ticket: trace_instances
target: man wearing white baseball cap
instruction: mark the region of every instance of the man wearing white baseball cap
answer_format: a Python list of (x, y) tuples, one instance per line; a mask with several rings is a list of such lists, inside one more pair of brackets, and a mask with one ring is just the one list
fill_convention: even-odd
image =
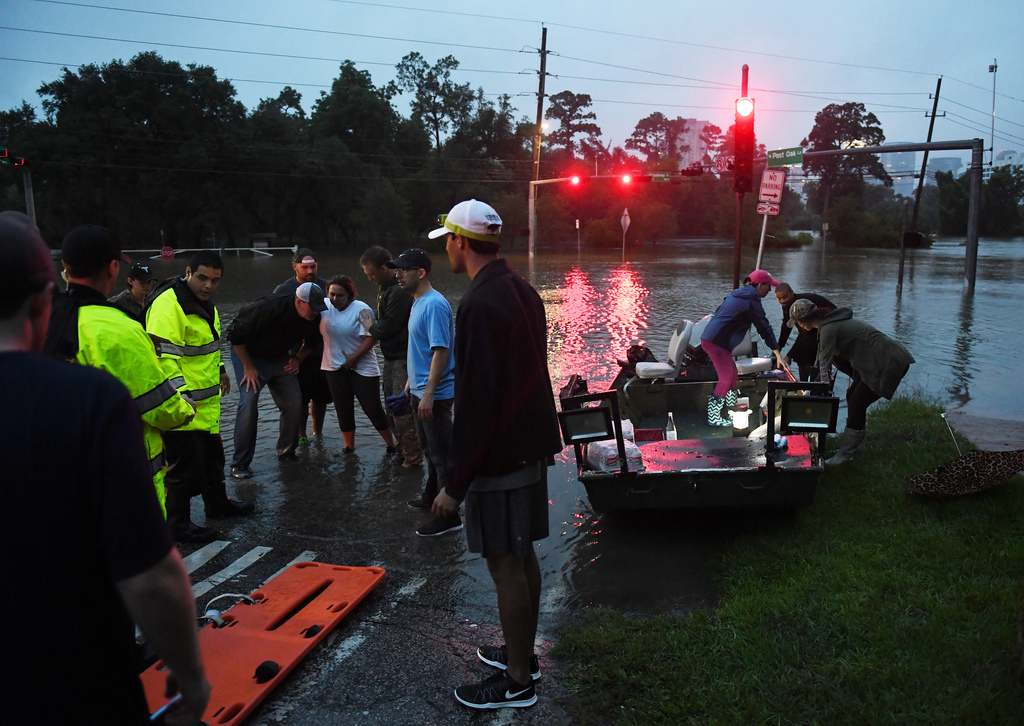
[(537, 702), (535, 683), (540, 677), (540, 664), (534, 652), (542, 579), (533, 543), (549, 536), (547, 468), (562, 448), (547, 362), (547, 325), (541, 296), (499, 255), (500, 216), (488, 204), (470, 199), (455, 206), (430, 237), (447, 235), (446, 248), (454, 273), (466, 273), (472, 282), (459, 304), (454, 345), (455, 377), (454, 417), (449, 458), (449, 480), (433, 501), (433, 512), (440, 517), (451, 516), (464, 500), (468, 550), (484, 557), (498, 593), (498, 608), (505, 644), (479, 646), (478, 659), (499, 671), (480, 683), (463, 684), (454, 690), (457, 701), (473, 709), (529, 707)]

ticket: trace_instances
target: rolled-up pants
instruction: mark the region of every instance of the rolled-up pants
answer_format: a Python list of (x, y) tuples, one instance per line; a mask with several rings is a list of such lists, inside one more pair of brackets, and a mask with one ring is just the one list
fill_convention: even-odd
[(231, 357), (239, 395), (234, 432), (234, 452), (230, 467), (248, 467), (251, 463), (255, 452), (257, 431), (259, 394), (264, 387), (269, 388), (274, 401), (280, 411), (280, 421), (276, 452), (278, 457), (294, 453), (298, 445), (299, 432), (302, 404), (300, 387), (296, 375), (285, 371), (288, 358), (272, 361), (253, 357), (251, 361), (259, 374), (258, 387), (254, 390), (247, 385), (243, 388), (241, 384), (244, 373), (242, 361), (232, 349)]

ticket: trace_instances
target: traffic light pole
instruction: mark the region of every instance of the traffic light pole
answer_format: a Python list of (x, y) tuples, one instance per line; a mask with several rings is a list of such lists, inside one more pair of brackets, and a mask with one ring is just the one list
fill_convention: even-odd
[[(739, 288), (742, 226), (742, 210), (743, 192), (736, 191), (736, 233), (734, 250), (733, 289)], [(741, 98), (747, 98), (748, 90), (748, 76), (749, 68), (746, 63), (742, 67)], [(734, 151), (738, 158), (737, 140), (739, 128), (739, 118), (737, 114), (737, 122), (734, 128)]]
[(26, 206), (26, 213), (33, 225), (36, 225), (36, 215), (31, 175), (29, 168), (26, 166), (23, 170), (23, 181)]

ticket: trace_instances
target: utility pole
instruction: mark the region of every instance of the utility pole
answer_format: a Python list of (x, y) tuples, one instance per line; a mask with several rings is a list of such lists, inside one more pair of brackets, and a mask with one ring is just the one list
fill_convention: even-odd
[[(736, 231), (734, 253), (734, 262), (733, 279), (734, 289), (739, 288), (740, 273), (741, 236), (742, 228), (742, 207), (743, 193), (737, 191), (736, 198)], [(746, 98), (748, 90), (748, 65), (744, 64), (742, 68), (741, 98)], [(736, 134), (734, 132), (734, 144)]]
[(30, 170), (26, 164), (23, 170), (23, 181), (27, 215), (30, 219), (33, 225), (36, 225), (36, 215), (33, 190)]
[(995, 114), (996, 92), (996, 76), (998, 68), (997, 59), (993, 59), (993, 63), (989, 67), (989, 72), (993, 74), (992, 116), (991, 130), (990, 135), (990, 166), (994, 166), (994, 132)]
[(533, 180), (529, 186), (528, 209), (529, 234), (528, 249), (528, 258), (531, 268), (534, 260), (536, 241), (536, 183), (539, 179), (539, 168), (541, 137), (543, 114), (543, 104), (545, 96), (546, 64), (547, 50), (546, 45), (547, 30), (545, 26), (542, 30), (542, 43), (540, 51), (540, 65), (538, 99), (537, 115), (534, 139), (533, 160)]
[(546, 56), (547, 54), (546, 45), (547, 30), (545, 26), (542, 30), (542, 43), (540, 51), (540, 64), (538, 97), (537, 112), (533, 152), (533, 181), (539, 180), (539, 167), (543, 114), (543, 106), (545, 95), (546, 67)]
[[(911, 221), (910, 230), (916, 232), (919, 208), (921, 200), (922, 192), (927, 166), (929, 151), (926, 149), (923, 153), (923, 159), (919, 181)], [(933, 107), (930, 120), (926, 143), (930, 143), (932, 140), (933, 131), (940, 91), (942, 76), (937, 79), (936, 91), (934, 96)], [(901, 261), (901, 266), (900, 287), (902, 284), (902, 258)]]

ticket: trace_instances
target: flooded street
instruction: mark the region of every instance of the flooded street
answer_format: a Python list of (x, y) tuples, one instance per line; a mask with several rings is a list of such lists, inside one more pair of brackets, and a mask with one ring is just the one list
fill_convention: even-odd
[[(481, 723), (451, 698), (451, 687), (490, 674), (475, 658), (475, 645), (501, 641), (493, 586), (483, 561), (466, 553), (463, 533), (433, 539), (414, 535), (424, 516), (404, 503), (420, 491), (423, 473), (402, 474), (357, 406), (356, 452), (345, 456), (335, 413), (328, 410), (324, 442), (300, 448), (300, 462), (281, 464), (274, 457), (278, 413), (268, 394), (262, 396), (254, 480), (228, 483), (240, 498), (254, 498), (258, 508), (252, 519), (215, 521), (231, 545), (192, 576), (199, 583), (255, 547), (269, 547), (258, 563), (199, 599), (199, 607), (221, 592), (250, 592), (287, 563), (300, 556), (341, 565), (385, 567), (384, 582), (264, 706), (252, 723)], [(799, 292), (819, 292), (904, 343), (917, 359), (899, 391), (915, 391), (975, 415), (1021, 420), (1018, 312), (1024, 288), (1024, 240), (981, 241), (975, 298), (961, 299), (964, 248), (951, 241), (908, 253), (903, 296), (895, 295), (898, 251), (854, 250), (822, 258), (820, 247), (768, 253), (763, 266)], [(576, 475), (572, 449), (565, 449), (549, 477), (551, 536), (537, 546), (544, 582), (540, 628), (542, 669), (555, 625), (569, 613), (606, 606), (639, 615), (683, 612), (715, 604), (714, 559), (739, 532), (779, 525), (778, 515), (737, 513), (606, 516), (593, 513)], [(686, 243), (645, 250), (623, 265), (616, 253), (604, 256), (538, 256), (531, 276), (525, 256), (511, 255), (509, 261), (537, 287), (548, 309), (550, 371), (556, 391), (573, 372), (588, 378), (591, 392), (608, 387), (629, 344), (643, 340), (662, 359), (675, 324), (713, 312), (732, 286), (732, 244)], [(291, 276), (290, 255), (254, 259), (227, 253), (223, 283), (216, 298), (225, 331), (239, 308)], [(557, 677), (541, 681), (539, 706), (516, 715), (518, 724), (558, 723), (564, 718), (553, 698), (561, 694)], [(356, 281), (359, 297), (373, 306), (377, 294), (353, 255), (323, 258), (319, 275), (348, 274)], [(436, 255), (432, 283), (455, 307), (470, 281), (451, 273), (442, 253)], [(223, 401), (222, 434), (230, 460), (236, 390)], [(155, 261), (155, 273), (162, 277), (183, 270), (186, 261)], [(781, 321), (781, 306), (769, 295), (764, 307), (776, 331)], [(743, 274), (753, 267), (752, 255), (745, 251)], [(195, 499), (193, 518), (202, 522), (201, 504)], [(488, 713), (482, 723), (499, 723)]]

